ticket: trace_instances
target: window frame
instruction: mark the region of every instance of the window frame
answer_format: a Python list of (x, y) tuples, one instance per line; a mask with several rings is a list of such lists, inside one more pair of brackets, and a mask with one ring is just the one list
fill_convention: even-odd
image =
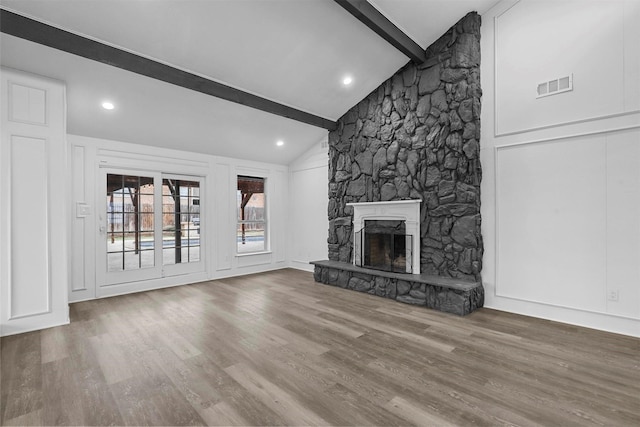
[[(238, 257), (270, 253), (270, 236), (269, 205), (268, 198), (269, 200), (268, 190), (269, 176), (251, 171), (245, 171), (236, 173), (235, 188), (235, 230), (234, 234), (235, 252), (236, 256)], [(239, 209), (238, 202), (239, 180), (243, 178), (262, 180), (263, 188), (263, 210), (264, 208), (263, 220), (258, 221), (254, 220), (240, 220), (241, 215)], [(246, 224), (264, 224), (264, 241), (262, 249), (246, 251), (239, 251), (238, 231), (243, 223)]]

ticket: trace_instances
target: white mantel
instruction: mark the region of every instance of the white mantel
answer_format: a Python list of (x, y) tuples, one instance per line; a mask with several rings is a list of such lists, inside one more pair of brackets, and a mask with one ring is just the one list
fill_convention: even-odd
[(353, 221), (354, 243), (356, 239), (355, 233), (363, 229), (366, 220), (399, 220), (405, 222), (405, 226), (406, 234), (412, 236), (412, 258), (413, 274), (420, 274), (420, 205), (422, 201), (421, 199), (409, 200), (349, 203), (346, 205), (354, 207)]

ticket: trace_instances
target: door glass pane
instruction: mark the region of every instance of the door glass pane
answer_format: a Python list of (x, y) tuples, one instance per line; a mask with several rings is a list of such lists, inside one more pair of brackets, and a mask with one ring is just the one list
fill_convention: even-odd
[(140, 215), (140, 230), (143, 231), (153, 231), (154, 229), (154, 213), (152, 212), (142, 212)]
[(201, 243), (200, 227), (201, 227), (199, 187), (199, 181), (164, 178), (162, 191), (163, 197), (163, 222), (162, 226), (163, 232), (163, 265), (198, 262), (200, 257), (194, 258), (189, 255), (190, 246), (199, 247)]
[(124, 269), (127, 270), (136, 270), (140, 268), (140, 264), (139, 259), (140, 252), (136, 253), (133, 251), (125, 251), (124, 254)]
[(139, 249), (142, 250), (150, 250), (154, 249), (154, 233), (153, 231), (149, 232), (148, 231), (144, 232), (140, 232), (140, 238)]
[(163, 265), (168, 265), (175, 264), (175, 258), (176, 260), (175, 251), (175, 247), (169, 248), (164, 247), (163, 252)]
[(108, 267), (108, 271), (122, 271), (123, 269), (123, 263), (122, 254), (119, 252), (115, 253), (108, 253), (107, 256)]
[(107, 174), (107, 231), (106, 235), (108, 271), (134, 270), (144, 268), (154, 267), (154, 252), (153, 237), (154, 192), (153, 177), (112, 174)]
[(154, 250), (152, 249), (144, 249), (140, 251), (140, 267), (143, 268), (150, 268), (154, 266), (155, 265), (154, 254)]
[(189, 258), (190, 262), (196, 262), (200, 260), (200, 248), (199, 246), (189, 247)]

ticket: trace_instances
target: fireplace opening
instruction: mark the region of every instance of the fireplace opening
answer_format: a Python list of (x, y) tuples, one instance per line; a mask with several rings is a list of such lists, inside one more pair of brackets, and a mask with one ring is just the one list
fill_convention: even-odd
[(365, 220), (363, 229), (356, 233), (356, 244), (355, 257), (356, 265), (369, 268), (393, 272), (408, 273), (412, 272), (411, 260), (412, 236), (406, 234), (405, 220)]

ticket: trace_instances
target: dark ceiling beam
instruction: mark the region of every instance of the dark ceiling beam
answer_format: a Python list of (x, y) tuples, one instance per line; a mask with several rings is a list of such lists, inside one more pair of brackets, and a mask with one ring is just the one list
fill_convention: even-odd
[(334, 130), (337, 126), (336, 122), (261, 97), (179, 69), (78, 35), (23, 16), (4, 9), (0, 9), (0, 31), (4, 33), (89, 59), (145, 76), (266, 112), (329, 130)]
[(334, 0), (342, 7), (388, 42), (399, 50), (413, 61), (417, 63), (422, 63), (426, 58), (426, 53), (418, 44), (395, 25), (366, 0)]

